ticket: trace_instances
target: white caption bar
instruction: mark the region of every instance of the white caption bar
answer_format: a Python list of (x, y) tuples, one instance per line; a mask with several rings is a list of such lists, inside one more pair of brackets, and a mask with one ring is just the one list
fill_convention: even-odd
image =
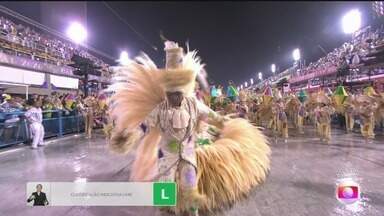
[(45, 193), (49, 206), (153, 206), (153, 183), (149, 182), (88, 182), (84, 183), (66, 182), (29, 182), (27, 185), (27, 200), (36, 190), (37, 184), (41, 184), (42, 188), (41, 192)]

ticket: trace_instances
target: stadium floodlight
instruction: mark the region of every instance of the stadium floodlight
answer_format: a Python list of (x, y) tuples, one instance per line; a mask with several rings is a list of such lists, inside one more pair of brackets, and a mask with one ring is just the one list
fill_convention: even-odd
[(349, 34), (353, 33), (359, 29), (360, 29), (361, 25), (361, 14), (359, 10), (355, 9), (354, 9), (345, 14), (342, 19), (342, 25), (344, 33)]
[(275, 73), (276, 71), (276, 66), (277, 65), (273, 64), (272, 63), (271, 68), (272, 73)]
[(129, 56), (127, 51), (122, 51), (120, 54), (120, 56), (118, 62), (122, 65), (128, 65), (130, 60), (129, 61)]
[(253, 85), (254, 82), (252, 77), (250, 80), (251, 85)]
[(292, 54), (294, 61), (299, 61), (301, 57), (300, 50), (297, 48), (293, 50)]
[(78, 22), (72, 22), (68, 28), (66, 32), (67, 36), (77, 44), (82, 43), (86, 40), (88, 35), (86, 30), (83, 25)]
[(247, 81), (246, 83), (245, 81), (245, 87), (249, 86), (248, 85)]
[(262, 76), (263, 76), (262, 72), (259, 72), (258, 75), (258, 79), (261, 80), (262, 80)]

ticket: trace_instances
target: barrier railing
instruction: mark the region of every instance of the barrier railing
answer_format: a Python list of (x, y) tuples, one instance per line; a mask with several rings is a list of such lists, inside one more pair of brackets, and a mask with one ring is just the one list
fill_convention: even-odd
[[(43, 111), (43, 123), (45, 131), (45, 138), (55, 137), (60, 137), (66, 134), (77, 133), (84, 131), (84, 120), (83, 116), (75, 111), (70, 113), (66, 113), (61, 110)], [(0, 147), (2, 147), (20, 143), (28, 143), (32, 138), (30, 134), (29, 124), (24, 115), (25, 112), (8, 112), (6, 113), (0, 113)]]

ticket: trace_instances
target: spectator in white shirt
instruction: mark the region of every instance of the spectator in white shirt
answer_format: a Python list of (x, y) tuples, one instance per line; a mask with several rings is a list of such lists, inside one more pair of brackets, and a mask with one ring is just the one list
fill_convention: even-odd
[(31, 107), (25, 114), (25, 115), (28, 120), (30, 124), (30, 129), (33, 140), (31, 148), (36, 149), (38, 145), (40, 146), (44, 146), (44, 141), (43, 143), (44, 135), (44, 127), (42, 123), (43, 118), (42, 116), (41, 101), (39, 100), (34, 100), (31, 98), (28, 102), (28, 104), (32, 106)]

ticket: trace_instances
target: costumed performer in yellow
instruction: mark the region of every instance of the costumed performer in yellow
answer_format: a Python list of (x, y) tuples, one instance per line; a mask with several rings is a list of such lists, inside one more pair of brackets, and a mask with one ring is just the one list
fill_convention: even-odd
[(315, 110), (317, 123), (318, 131), (321, 141), (325, 141), (329, 144), (331, 137), (331, 116), (335, 111), (331, 104), (331, 101), (329, 97), (325, 95), (324, 91), (320, 91), (317, 96), (318, 107)]

